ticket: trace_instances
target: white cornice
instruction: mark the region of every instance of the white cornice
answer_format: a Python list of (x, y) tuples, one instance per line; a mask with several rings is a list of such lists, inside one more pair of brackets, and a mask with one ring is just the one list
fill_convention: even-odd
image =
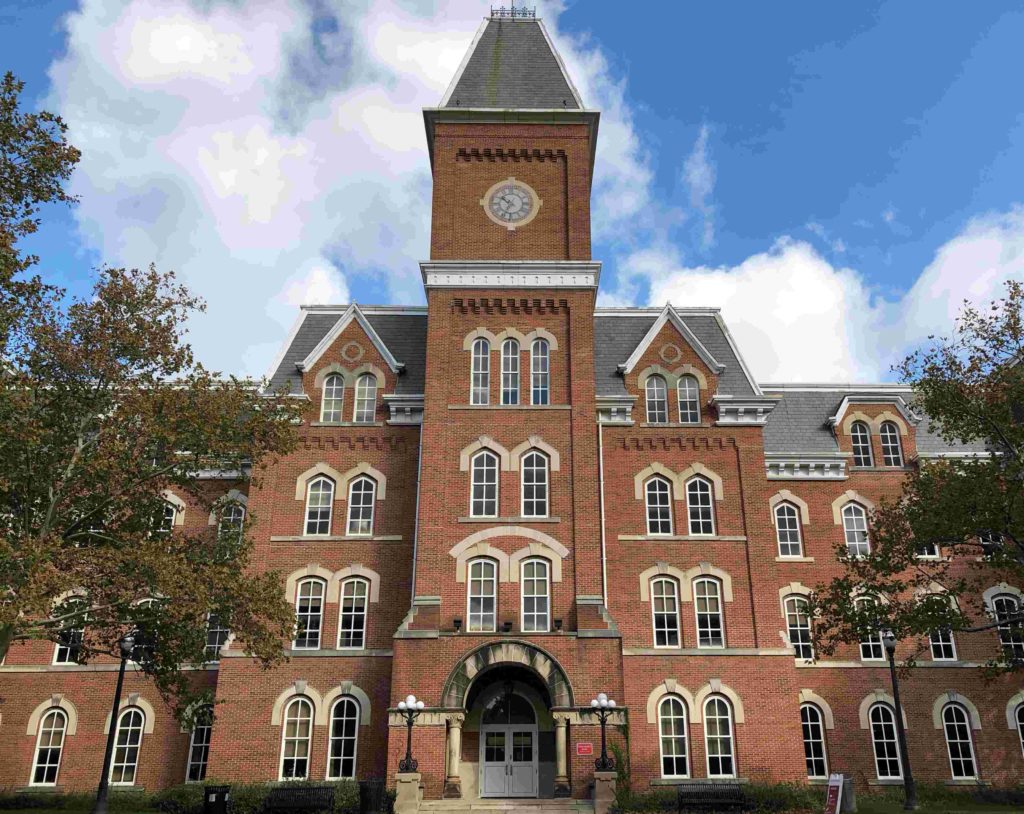
[(846, 480), (847, 455), (817, 455), (794, 453), (765, 453), (766, 476), (770, 480)]
[(727, 395), (717, 394), (711, 398), (718, 410), (717, 425), (750, 426), (764, 426), (767, 422), (768, 416), (778, 403), (780, 399), (766, 398), (735, 397)]
[(481, 261), (422, 261), (420, 265), (424, 287), (431, 288), (578, 288), (596, 289), (599, 283), (601, 267), (600, 261)]
[(902, 395), (891, 392), (885, 393), (866, 394), (854, 392), (844, 397), (834, 415), (828, 418), (828, 424), (834, 428), (840, 425), (845, 414), (852, 404), (886, 404), (895, 406), (905, 420), (910, 424), (915, 425), (920, 422), (921, 417), (913, 413)]

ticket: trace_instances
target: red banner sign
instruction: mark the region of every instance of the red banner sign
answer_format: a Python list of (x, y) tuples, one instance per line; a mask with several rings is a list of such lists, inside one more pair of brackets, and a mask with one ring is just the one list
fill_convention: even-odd
[(594, 748), (592, 743), (586, 742), (578, 742), (576, 745), (576, 754), (579, 756), (592, 756), (594, 753)]
[(840, 811), (843, 783), (843, 776), (838, 774), (832, 774), (829, 778), (825, 807), (825, 814), (836, 814)]

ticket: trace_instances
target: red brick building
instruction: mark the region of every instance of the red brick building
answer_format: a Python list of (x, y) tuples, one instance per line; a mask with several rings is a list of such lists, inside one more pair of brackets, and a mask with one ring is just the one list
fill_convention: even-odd
[[(768, 385), (754, 381), (718, 310), (695, 303), (661, 309), (596, 308), (601, 263), (590, 257), (590, 196), (599, 114), (584, 107), (540, 21), (486, 20), (439, 107), (423, 111), (434, 181), (431, 258), (421, 263), (426, 307), (304, 307), (273, 369), (272, 384), (312, 403), (298, 451), (266, 473), (260, 489), (236, 497), (250, 515), (260, 567), (277, 570), (300, 623), (286, 665), (264, 672), (217, 630), (211, 636), (211, 664), (193, 670), (196, 681), (214, 685), (219, 700), (213, 725), (184, 733), (145, 680), (129, 675), (120, 716), (115, 781), (151, 790), (191, 779), (392, 778), (406, 743), (396, 704), (411, 692), (427, 704), (413, 734), (426, 797), (587, 796), (599, 730), (585, 708), (602, 691), (618, 702), (614, 740), (628, 751), (636, 788), (710, 777), (813, 783), (838, 770), (868, 784), (896, 783), (900, 775), (888, 673), (877, 640), (824, 660), (811, 653), (805, 604), (809, 588), (840, 572), (835, 546), (868, 552), (867, 514), (882, 497), (897, 495), (904, 473), (934, 457), (980, 452), (946, 446), (899, 386)], [(900, 644), (904, 655), (920, 649), (920, 665), (903, 684), (910, 753), (916, 777), (927, 782), (1012, 784), (1024, 771), (1024, 691), (1019, 677), (983, 682), (980, 667), (996, 642), (995, 633)], [(0, 670), (0, 786), (88, 789), (99, 773), (116, 665), (70, 663), (54, 645), (35, 643), (13, 648)], [(171, 496), (170, 523), (203, 525), (222, 521)], [(997, 584), (985, 596), (995, 610), (1021, 602), (1020, 587)]]

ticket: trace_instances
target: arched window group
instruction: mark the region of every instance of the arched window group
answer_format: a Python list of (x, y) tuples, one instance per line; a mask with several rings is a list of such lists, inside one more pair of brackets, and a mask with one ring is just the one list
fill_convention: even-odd
[[(715, 534), (714, 498), (713, 485), (703, 476), (694, 476), (687, 481), (684, 487), (686, 499), (686, 525), (688, 536), (711, 536)], [(654, 476), (645, 481), (644, 487), (647, 534), (653, 536), (673, 535), (672, 497), (672, 485), (666, 477)]]
[[(550, 460), (546, 454), (537, 450), (530, 450), (523, 454), (519, 461), (520, 481), (520, 515), (524, 518), (545, 518), (549, 516), (550, 506)], [(470, 461), (470, 517), (498, 517), (500, 510), (500, 461), (498, 455), (487, 448), (476, 453)]]
[[(905, 464), (899, 427), (894, 421), (888, 420), (880, 424), (878, 432), (882, 455), (883, 465), (887, 467), (901, 467)], [(853, 422), (850, 426), (850, 434), (853, 457), (853, 465), (860, 468), (874, 466), (874, 458), (871, 441), (871, 431), (867, 422), (858, 420)]]
[[(304, 696), (296, 696), (289, 701), (282, 717), (282, 735), (279, 780), (310, 780), (310, 765), (314, 717), (314, 709), (311, 700)], [(356, 778), (357, 751), (361, 713), (359, 702), (351, 696), (342, 696), (335, 701), (331, 708), (329, 719), (326, 779), (331, 780)]]
[[(361, 577), (352, 577), (342, 581), (339, 587), (339, 613), (337, 645), (338, 649), (363, 649), (366, 643), (368, 604), (370, 597), (370, 582)], [(296, 586), (296, 631), (292, 648), (297, 650), (315, 650), (321, 647), (325, 620), (326, 582), (318, 577), (309, 577), (299, 581)]]
[[(523, 349), (518, 339), (509, 337), (500, 343), (500, 396), (499, 403), (503, 406), (516, 406), (523, 403), (522, 374), (521, 360)], [(537, 338), (529, 344), (529, 403), (538, 407), (550, 404), (550, 344), (547, 339)], [(471, 345), (471, 375), (470, 404), (483, 406), (490, 404), (490, 384), (491, 344), (486, 338), (476, 338)]]
[[(669, 422), (668, 386), (665, 378), (659, 374), (652, 374), (645, 379), (644, 386), (646, 422), (650, 424), (665, 424)], [(700, 384), (695, 376), (685, 373), (677, 380), (676, 391), (678, 410), (678, 421), (682, 424), (699, 424), (701, 419), (700, 412)]]
[[(548, 632), (551, 628), (551, 566), (548, 560), (537, 557), (532, 557), (520, 561), (519, 581), (521, 594), (519, 614), (521, 630), (525, 632)], [(482, 557), (468, 561), (467, 567), (467, 632), (494, 632), (497, 628), (498, 594), (498, 563), (493, 559)]]
[[(365, 474), (354, 478), (349, 482), (347, 498), (347, 514), (345, 518), (345, 536), (373, 536), (374, 510), (377, 494), (377, 483), (375, 479)], [(333, 506), (335, 498), (336, 484), (331, 478), (321, 475), (310, 480), (306, 487), (304, 536), (331, 536), (333, 524)]]
[[(703, 707), (703, 719), (707, 777), (712, 778), (731, 778), (736, 776), (735, 741), (733, 711), (729, 700), (719, 695), (712, 695), (705, 700)], [(677, 695), (667, 695), (658, 703), (658, 720), (662, 778), (669, 779), (690, 777), (689, 723), (686, 703)]]
[[(375, 420), (378, 383), (376, 374), (364, 373), (356, 378), (353, 389), (352, 423), (371, 423)], [(344, 404), (345, 384), (344, 377), (338, 373), (332, 373), (325, 377), (322, 385), (320, 421), (324, 423), (341, 423), (345, 422)]]

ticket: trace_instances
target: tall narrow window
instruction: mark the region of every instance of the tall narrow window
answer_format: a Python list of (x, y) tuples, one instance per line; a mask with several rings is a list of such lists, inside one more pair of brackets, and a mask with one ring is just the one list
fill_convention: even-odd
[(662, 778), (681, 778), (689, 776), (686, 709), (680, 698), (668, 695), (659, 705), (659, 714)]
[(870, 545), (868, 533), (867, 516), (863, 507), (855, 503), (849, 503), (842, 509), (842, 515), (845, 539), (848, 555), (852, 558), (864, 557), (870, 554)]
[(700, 422), (699, 393), (699, 384), (697, 378), (691, 375), (683, 375), (678, 379), (677, 391), (679, 406), (679, 422), (686, 424), (696, 424)]
[(657, 578), (651, 581), (651, 596), (653, 617), (654, 639), (655, 647), (680, 647), (680, 639), (678, 585), (674, 579), (666, 578)]
[(943, 708), (942, 715), (943, 725), (948, 754), (951, 767), (951, 775), (954, 780), (963, 779), (974, 779), (976, 775), (976, 769), (968, 715), (964, 708), (957, 704), (948, 704)]
[(472, 346), (471, 391), (471, 405), (485, 405), (489, 403), (490, 380), (490, 343), (484, 339), (476, 339)]
[(994, 597), (993, 608), (998, 626), (998, 633), (1001, 646), (1007, 659), (1024, 659), (1024, 624), (1016, 618), (1020, 612), (1020, 601), (1014, 596), (1007, 593)]
[(354, 698), (343, 696), (334, 705), (331, 712), (328, 759), (327, 779), (332, 780), (356, 777), (356, 759), (360, 711), (359, 706)]
[(348, 536), (368, 536), (372, 534), (373, 522), (373, 514), (376, 486), (375, 481), (368, 477), (359, 477), (352, 481), (349, 488), (348, 505), (347, 532)]
[(109, 780), (110, 785), (133, 785), (136, 777), (144, 727), (144, 715), (139, 708), (130, 707), (121, 713), (118, 719)]
[(339, 649), (362, 649), (365, 645), (365, 638), (368, 594), (369, 590), (369, 584), (366, 580), (357, 578), (344, 581), (342, 585), (338, 645)]
[(370, 374), (363, 374), (356, 380), (355, 391), (353, 421), (359, 423), (372, 423), (375, 417), (376, 409), (377, 381), (375, 376)]
[(667, 388), (665, 379), (658, 375), (650, 375), (646, 381), (645, 391), (646, 399), (646, 417), (648, 423), (661, 424), (668, 422)]
[(221, 509), (218, 521), (217, 537), (219, 542), (240, 542), (243, 533), (246, 510), (244, 505), (236, 501), (231, 501), (224, 504)]
[(876, 769), (877, 779), (898, 779), (902, 776), (899, 756), (894, 714), (892, 709), (889, 705), (879, 703), (872, 706), (869, 712), (869, 718)]
[(796, 658), (811, 661), (814, 657), (812, 642), (808, 601), (802, 596), (794, 595), (786, 598), (784, 604), (789, 638)]
[(668, 481), (660, 477), (653, 477), (646, 482), (645, 487), (646, 503), (647, 531), (648, 535), (672, 535), (672, 523), (670, 489)]
[(61, 709), (50, 709), (40, 721), (30, 786), (56, 786), (67, 727), (67, 716)]
[(855, 467), (871, 467), (873, 464), (873, 459), (871, 447), (870, 433), (867, 423), (860, 421), (856, 421), (851, 426), (850, 431), (853, 456), (853, 463)]
[(888, 467), (903, 467), (903, 458), (899, 428), (893, 421), (886, 421), (881, 424), (879, 433), (884, 465)]
[(800, 520), (797, 508), (789, 502), (778, 503), (775, 509), (775, 514), (778, 548), (780, 557), (802, 557), (802, 546)]
[(550, 595), (549, 566), (546, 560), (532, 559), (522, 562), (521, 584), (522, 588), (522, 617), (521, 624), (523, 632), (545, 632), (549, 631)]
[(340, 423), (343, 419), (344, 380), (340, 374), (331, 374), (325, 378), (323, 385), (320, 421), (326, 423)]
[(77, 664), (81, 660), (87, 604), (82, 598), (73, 597), (62, 604), (57, 610), (58, 615), (66, 617), (70, 614), (78, 614), (66, 619), (57, 636), (57, 641), (53, 660), (53, 664)]
[(686, 485), (687, 504), (690, 535), (711, 535), (715, 534), (712, 501), (712, 488), (710, 482), (701, 477), (694, 477), (689, 480)]
[(309, 760), (313, 718), (311, 703), (305, 697), (296, 697), (291, 700), (286, 708), (283, 721), (281, 763), (279, 780), (303, 780), (309, 777)]
[[(876, 631), (860, 641), (859, 645), (860, 651), (860, 656), (862, 660), (884, 660), (884, 649), (880, 632)], [(876, 600), (868, 597), (857, 599), (855, 603), (855, 608), (862, 613), (866, 612), (876, 604)]]
[(205, 779), (207, 770), (210, 742), (212, 733), (213, 713), (212, 706), (203, 706), (194, 717), (194, 725), (191, 733), (186, 774), (186, 782), (201, 782)]
[(471, 501), (470, 514), (474, 517), (496, 517), (498, 513), (498, 456), (488, 451), (481, 451), (474, 456), (471, 463)]
[(177, 507), (168, 501), (163, 501), (161, 508), (161, 512), (157, 520), (157, 534), (163, 536), (170, 535), (173, 531), (177, 515)]
[(309, 482), (307, 487), (305, 525), (305, 536), (325, 536), (330, 534), (334, 491), (334, 482), (326, 477), (318, 477)]
[(322, 627), (325, 586), (322, 580), (316, 579), (305, 579), (297, 585), (296, 612), (296, 634), (293, 644), (293, 649), (319, 649)]
[(533, 405), (548, 405), (550, 401), (550, 347), (548, 341), (543, 339), (537, 339), (532, 342), (531, 353), (531, 401)]
[(708, 764), (708, 777), (735, 777), (732, 718), (730, 705), (724, 698), (713, 696), (706, 701), (704, 709), (704, 720), (707, 760)]
[(506, 339), (502, 345), (502, 369), (501, 373), (502, 381), (502, 387), (501, 404), (506, 405), (515, 405), (519, 403), (520, 381), (520, 344), (514, 339)]
[(803, 704), (800, 709), (807, 775), (811, 779), (828, 778), (828, 770), (825, 743), (824, 728), (820, 709), (812, 704)]
[(215, 663), (219, 661), (223, 647), (227, 644), (230, 636), (230, 630), (221, 621), (217, 614), (209, 613), (207, 617), (207, 629), (206, 642), (204, 652), (206, 663)]
[(724, 630), (721, 599), (721, 589), (718, 580), (710, 578), (698, 578), (693, 584), (698, 641), (698, 647), (724, 647)]
[(522, 493), (522, 516), (527, 517), (548, 517), (548, 459), (543, 453), (532, 451), (524, 455), (521, 461)]
[(1016, 726), (1021, 745), (1022, 753), (1024, 753), (1024, 704), (1022, 704), (1017, 706), (1015, 713)]
[(472, 632), (494, 632), (496, 625), (496, 562), (488, 559), (478, 559), (470, 562), (468, 566), (468, 620), (467, 631)]
[(945, 629), (932, 632), (929, 638), (930, 642), (931, 656), (934, 661), (952, 661), (957, 659), (954, 639), (950, 630)]

